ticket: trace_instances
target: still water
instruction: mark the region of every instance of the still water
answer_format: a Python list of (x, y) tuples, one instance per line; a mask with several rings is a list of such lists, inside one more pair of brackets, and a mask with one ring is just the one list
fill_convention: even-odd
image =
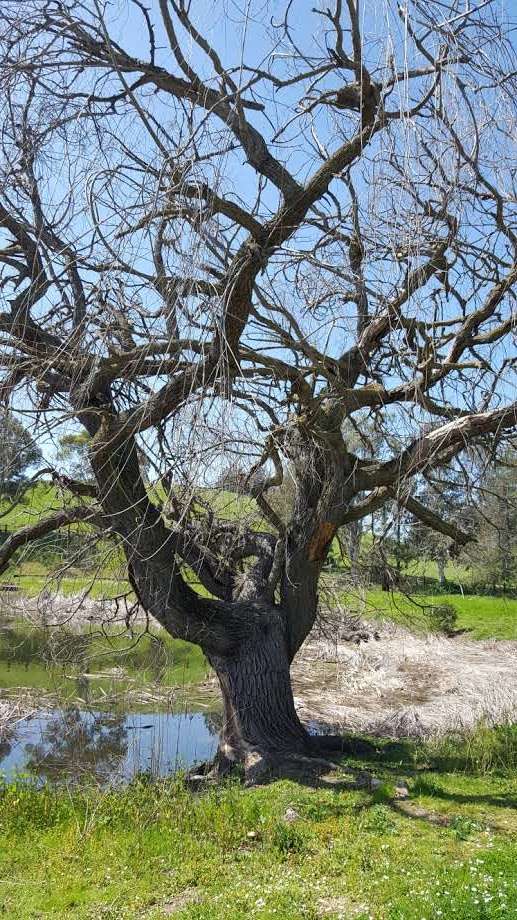
[(153, 776), (163, 776), (211, 758), (215, 754), (221, 714), (195, 711), (181, 714), (164, 712), (111, 713), (81, 710), (73, 707), (40, 712), (31, 718), (20, 721), (0, 738), (0, 777), (9, 781), (22, 774), (31, 776), (42, 782), (79, 782), (88, 780), (110, 785), (127, 782), (138, 773), (147, 773)]

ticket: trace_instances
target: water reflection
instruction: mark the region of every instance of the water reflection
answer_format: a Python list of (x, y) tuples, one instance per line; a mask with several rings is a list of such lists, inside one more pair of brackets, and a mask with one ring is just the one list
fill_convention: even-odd
[(25, 743), (25, 751), (28, 756), (24, 768), (43, 779), (80, 778), (82, 774), (95, 778), (101, 782), (107, 782), (127, 753), (127, 729), (124, 716), (101, 713), (86, 713), (74, 707), (63, 711), (49, 718), (41, 733), (41, 741)]
[(12, 747), (16, 737), (16, 731), (13, 727), (9, 729), (0, 730), (0, 763), (11, 753)]
[(17, 724), (14, 730), (0, 738), (0, 774), (10, 781), (21, 773), (29, 773), (43, 782), (79, 782), (88, 778), (104, 785), (129, 781), (135, 774), (145, 772), (155, 776), (163, 776), (212, 757), (215, 752), (221, 717), (216, 713), (193, 712), (179, 714), (163, 712), (139, 713), (117, 713), (91, 712), (72, 707), (67, 709), (44, 712)]

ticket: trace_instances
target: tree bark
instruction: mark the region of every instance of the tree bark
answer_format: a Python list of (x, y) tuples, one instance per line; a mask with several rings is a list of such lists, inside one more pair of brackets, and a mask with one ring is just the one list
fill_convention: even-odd
[(218, 754), (218, 764), (224, 771), (241, 762), (246, 770), (259, 758), (266, 767), (285, 755), (310, 754), (310, 742), (308, 734), (298, 718), (294, 703), (290, 674), (290, 658), (281, 611), (264, 612), (259, 624), (252, 628), (235, 653), (227, 657), (209, 655), (210, 662), (216, 672), (222, 692), (223, 708), (223, 721)]

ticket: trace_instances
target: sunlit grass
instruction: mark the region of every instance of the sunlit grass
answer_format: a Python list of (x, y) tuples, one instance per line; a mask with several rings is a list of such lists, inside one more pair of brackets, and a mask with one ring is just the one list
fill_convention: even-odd
[[(471, 638), (517, 639), (517, 600), (508, 598), (470, 595), (455, 595), (440, 594), (416, 595), (411, 598), (396, 592), (391, 593), (373, 589), (367, 593), (366, 604), (363, 608), (366, 617), (387, 617), (413, 628), (426, 628), (426, 606), (450, 604), (456, 609), (458, 615), (457, 628), (468, 630)], [(345, 595), (344, 600), (346, 605), (347, 599)]]
[[(337, 772), (333, 786), (316, 788), (284, 780), (253, 790), (230, 784), (194, 796), (179, 779), (154, 782), (138, 779), (125, 789), (58, 791), (19, 784), (0, 791), (0, 909), (11, 920), (39, 917), (124, 920), (157, 920), (172, 913), (182, 920), (312, 920), (343, 917), (363, 920), (510, 920), (517, 917), (517, 820), (513, 806), (517, 785), (514, 771), (506, 765), (496, 773), (479, 772), (473, 763), (459, 759), (457, 772), (440, 772), (438, 755), (404, 745), (390, 745), (373, 760), (348, 759), (345, 765), (372, 769), (382, 785), (373, 793), (350, 788), (350, 774)], [(394, 784), (401, 774), (409, 785), (409, 807), (420, 811), (420, 818), (403, 812), (393, 797)], [(284, 820), (287, 808), (296, 814), (294, 822)]]

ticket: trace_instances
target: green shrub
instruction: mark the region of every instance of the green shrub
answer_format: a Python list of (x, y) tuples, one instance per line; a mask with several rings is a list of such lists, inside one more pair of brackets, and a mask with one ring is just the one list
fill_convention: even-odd
[(427, 622), (432, 632), (443, 634), (449, 636), (453, 634), (457, 627), (457, 623), (458, 615), (456, 609), (452, 604), (446, 603), (438, 605), (433, 605), (427, 608), (426, 615)]

